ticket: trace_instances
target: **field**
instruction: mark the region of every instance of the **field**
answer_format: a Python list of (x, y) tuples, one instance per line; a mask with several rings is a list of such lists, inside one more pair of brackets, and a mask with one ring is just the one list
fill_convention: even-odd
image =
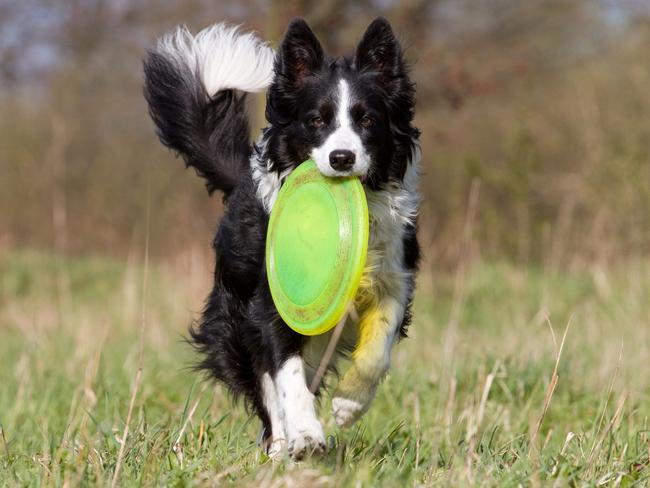
[[(232, 406), (223, 389), (202, 383), (190, 369), (194, 355), (182, 338), (209, 287), (209, 260), (191, 255), (168, 264), (150, 263), (146, 270), (141, 259), (133, 257), (125, 262), (103, 258), (58, 259), (44, 253), (10, 251), (0, 255), (0, 484), (26, 486), (110, 485), (120, 464), (116, 486), (146, 485), (181, 486), (232, 484), (239, 486), (645, 486), (650, 483), (650, 261), (634, 260), (611, 267), (581, 266), (554, 269), (475, 260), (457, 272), (425, 268), (421, 276), (410, 338), (397, 346), (393, 358), (394, 367), (381, 388), (373, 408), (360, 423), (347, 431), (338, 430), (331, 419), (327, 394), (322, 399), (320, 413), (329, 434), (330, 450), (325, 458), (297, 463), (269, 461), (256, 447), (259, 425), (249, 419), (241, 406)], [(138, 375), (140, 332), (144, 324), (143, 374)], [(130, 420), (129, 407), (134, 386), (136, 393)]]

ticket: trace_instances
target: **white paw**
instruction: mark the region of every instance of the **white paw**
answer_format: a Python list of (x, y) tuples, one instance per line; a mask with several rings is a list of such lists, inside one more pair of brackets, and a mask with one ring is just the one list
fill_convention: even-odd
[(274, 440), (270, 441), (267, 450), (267, 455), (273, 460), (278, 460), (282, 458), (285, 452), (286, 445), (286, 441), (284, 438), (274, 439)]
[(321, 426), (318, 424), (317, 429), (303, 430), (299, 431), (296, 436), (289, 440), (288, 451), (291, 458), (295, 461), (299, 461), (307, 456), (314, 455), (319, 455), (325, 453), (326, 449), (325, 437)]
[(332, 400), (333, 415), (337, 425), (340, 427), (348, 427), (354, 423), (365, 411), (365, 406), (361, 403), (347, 398), (339, 397), (334, 397)]

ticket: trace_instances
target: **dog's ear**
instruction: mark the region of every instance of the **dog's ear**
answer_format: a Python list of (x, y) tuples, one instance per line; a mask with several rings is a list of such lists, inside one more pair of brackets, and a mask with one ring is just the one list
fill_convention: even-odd
[(313, 32), (304, 19), (298, 18), (291, 22), (285, 34), (280, 46), (276, 66), (276, 74), (283, 76), (287, 80), (300, 84), (304, 81), (305, 78), (312, 74), (320, 68), (324, 60), (324, 54), (321, 45)]
[(375, 72), (388, 80), (397, 75), (403, 70), (403, 63), (401, 49), (388, 20), (382, 17), (378, 17), (370, 24), (362, 38), (356, 50), (354, 58), (354, 65), (358, 71), (366, 71)]

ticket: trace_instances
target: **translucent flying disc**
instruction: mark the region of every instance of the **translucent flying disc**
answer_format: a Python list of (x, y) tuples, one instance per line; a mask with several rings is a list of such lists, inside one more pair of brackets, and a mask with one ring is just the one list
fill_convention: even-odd
[(365, 264), (368, 244), (369, 223), (367, 203), (363, 186), (357, 177), (330, 178), (322, 175), (313, 161), (307, 160), (290, 174), (279, 192), (271, 214), (267, 233), (266, 250), (266, 265), (271, 294), (280, 316), (293, 330), (304, 335), (315, 335), (323, 333), (335, 326), (341, 320), (357, 291)]

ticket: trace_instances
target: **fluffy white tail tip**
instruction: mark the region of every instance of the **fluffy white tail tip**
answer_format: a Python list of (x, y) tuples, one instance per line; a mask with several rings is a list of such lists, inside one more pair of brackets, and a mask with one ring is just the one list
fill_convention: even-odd
[(257, 92), (266, 89), (273, 80), (274, 50), (252, 33), (241, 33), (238, 27), (220, 23), (204, 29), (194, 37), (186, 27), (179, 27), (159, 40), (157, 48), (158, 52), (187, 67), (199, 76), (207, 92), (211, 96), (224, 89), (235, 89), (247, 92)]

